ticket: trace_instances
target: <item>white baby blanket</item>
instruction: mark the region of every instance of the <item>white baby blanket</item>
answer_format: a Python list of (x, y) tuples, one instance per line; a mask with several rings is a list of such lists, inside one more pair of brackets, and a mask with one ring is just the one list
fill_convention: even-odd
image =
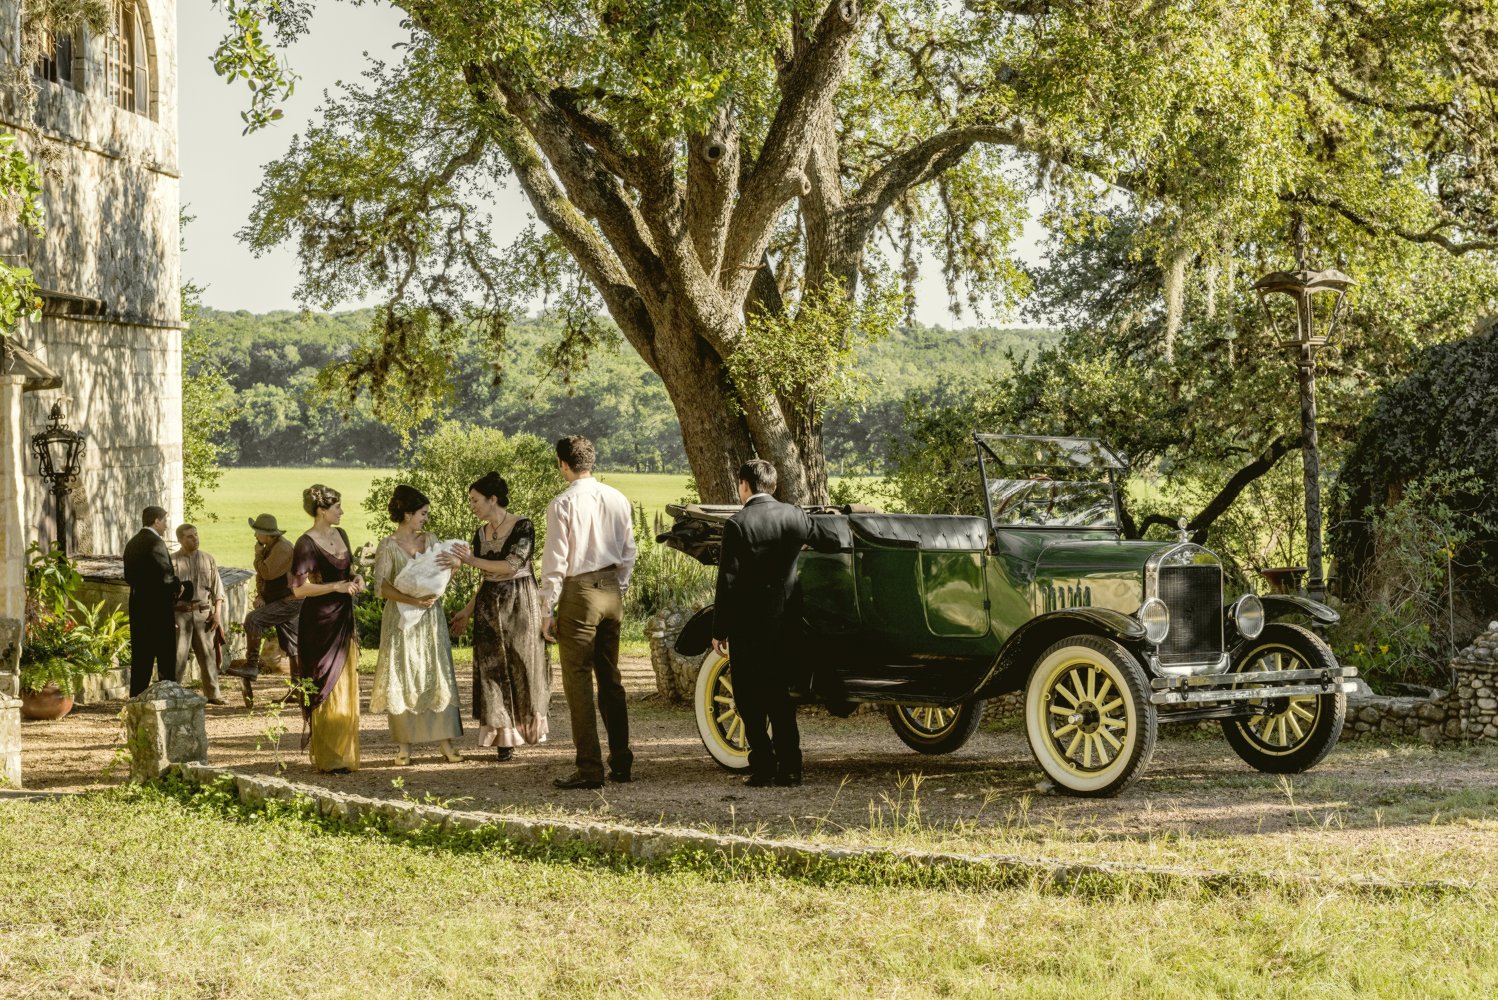
[[(436, 559), (439, 554), (451, 551), (454, 546), (461, 543), (457, 540), (439, 541), (423, 553), (411, 559), (391, 583), (394, 588), (412, 597), (442, 596), (451, 580), (452, 570), (439, 566)], [(397, 602), (400, 618), (400, 626), (404, 631), (415, 625), (428, 610), (415, 605)]]

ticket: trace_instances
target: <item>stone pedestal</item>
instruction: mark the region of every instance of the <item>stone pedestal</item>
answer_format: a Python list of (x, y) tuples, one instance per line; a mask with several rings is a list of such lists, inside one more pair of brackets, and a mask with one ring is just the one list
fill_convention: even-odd
[(21, 768), (20, 749), (21, 721), (20, 714), (21, 700), (0, 693), (0, 787), (20, 788), (21, 784)]
[(132, 781), (145, 781), (157, 778), (174, 763), (207, 762), (207, 742), (205, 716), (206, 700), (174, 681), (158, 681), (126, 704), (125, 715), (126, 738), (131, 760), (130, 772)]

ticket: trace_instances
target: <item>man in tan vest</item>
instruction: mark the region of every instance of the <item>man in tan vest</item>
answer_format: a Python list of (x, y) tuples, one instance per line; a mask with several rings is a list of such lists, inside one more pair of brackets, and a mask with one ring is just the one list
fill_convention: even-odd
[(178, 678), (185, 677), (184, 670), (191, 656), (196, 656), (202, 675), (202, 690), (210, 705), (224, 705), (218, 679), (220, 650), (213, 639), (216, 632), (224, 620), (225, 596), (218, 568), (213, 556), (201, 550), (198, 531), (192, 524), (182, 524), (175, 530), (180, 549), (171, 557), (179, 580), (193, 582), (191, 603), (176, 605), (176, 670)]

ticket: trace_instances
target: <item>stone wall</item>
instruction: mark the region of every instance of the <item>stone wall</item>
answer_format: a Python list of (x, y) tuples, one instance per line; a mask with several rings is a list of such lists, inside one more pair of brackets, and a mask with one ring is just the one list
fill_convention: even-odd
[(1454, 698), (1460, 709), (1461, 722), (1465, 737), (1471, 739), (1498, 739), (1498, 621), (1495, 621), (1452, 661), (1456, 687)]
[(1349, 696), (1346, 721), (1341, 740), (1351, 740), (1370, 736), (1396, 737), (1430, 743), (1437, 743), (1461, 738), (1463, 731), (1457, 703), (1449, 693), (1441, 692), (1429, 698), (1375, 695), (1371, 693)]
[[(0, 130), (13, 133), (40, 173), (47, 234), (39, 239), (8, 220), (0, 223), (0, 253), (31, 267), (46, 304), (40, 321), (27, 324), (15, 334), (42, 361), (63, 375), (62, 389), (29, 394), (14, 425), (24, 439), (44, 427), (52, 403), (68, 398), (67, 423), (88, 435), (82, 475), (74, 493), (75, 543), (78, 551), (117, 552), (137, 526), (141, 508), (151, 503), (166, 507), (174, 524), (182, 518), (181, 345), (176, 0), (138, 0), (149, 52), (151, 102), (138, 112), (117, 107), (105, 88), (105, 38), (81, 29), (76, 38), (72, 83), (40, 81), (22, 61), (21, 3), (0, 0)], [(19, 474), (25, 500), (23, 527), (31, 540), (50, 539), (54, 515), (46, 488), (28, 455)], [(8, 554), (2, 553), (7, 577), (17, 572)], [(16, 476), (15, 469), (0, 467), (0, 480)], [(15, 486), (0, 481), (0, 494)]]

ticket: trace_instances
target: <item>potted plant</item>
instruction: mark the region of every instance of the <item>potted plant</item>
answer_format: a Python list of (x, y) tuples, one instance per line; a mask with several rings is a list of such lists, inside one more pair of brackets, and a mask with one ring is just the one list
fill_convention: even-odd
[(25, 628), (20, 665), (21, 713), (24, 719), (53, 720), (68, 714), (86, 679), (112, 670), (129, 639), (127, 616), (118, 610), (106, 611), (103, 601), (88, 607), (75, 597), (82, 580), (74, 565), (58, 548), (43, 554), (34, 543), (29, 552)]

